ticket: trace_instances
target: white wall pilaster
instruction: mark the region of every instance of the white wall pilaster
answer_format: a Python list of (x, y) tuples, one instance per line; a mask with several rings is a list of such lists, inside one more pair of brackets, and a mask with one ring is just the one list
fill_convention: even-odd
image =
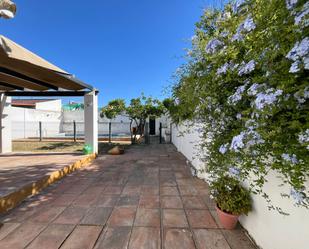
[(94, 90), (93, 92), (89, 93), (84, 96), (84, 110), (85, 140), (85, 144), (92, 146), (93, 150), (94, 153), (98, 153), (98, 98), (97, 94)]
[(12, 152), (12, 132), (10, 112), (11, 110), (11, 97), (8, 97), (3, 94), (0, 94), (0, 153), (7, 153)]

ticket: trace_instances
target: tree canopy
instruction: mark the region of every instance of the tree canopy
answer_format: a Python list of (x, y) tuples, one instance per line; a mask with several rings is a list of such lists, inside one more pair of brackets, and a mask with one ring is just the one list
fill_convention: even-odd
[[(136, 135), (142, 135), (144, 131), (144, 128), (147, 118), (152, 117), (160, 117), (166, 110), (162, 102), (155, 98), (151, 97), (147, 97), (142, 93), (139, 97), (131, 99), (129, 105), (126, 105), (124, 99), (116, 99), (109, 102), (106, 106), (102, 108), (101, 112), (101, 116), (104, 116), (110, 119), (114, 119), (117, 115), (124, 115), (130, 118), (130, 130), (131, 134), (132, 142), (136, 142)], [(132, 129), (134, 126), (134, 131)]]

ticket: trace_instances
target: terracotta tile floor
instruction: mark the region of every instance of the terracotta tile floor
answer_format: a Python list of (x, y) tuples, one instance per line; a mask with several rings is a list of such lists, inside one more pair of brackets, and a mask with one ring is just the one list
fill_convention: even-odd
[(131, 146), (123, 156), (101, 156), (89, 166), (75, 172), (49, 187), (39, 194), (24, 201), (21, 205), (0, 217), (3, 225), (0, 229), (0, 249), (38, 248), (51, 249), (56, 248), (85, 249), (90, 248), (119, 249), (123, 248), (136, 249), (217, 249), (252, 249), (256, 248), (240, 227), (232, 231), (226, 231), (218, 224), (214, 204), (209, 197), (209, 190), (207, 184), (202, 181), (192, 177), (184, 157), (176, 151), (172, 145)]
[(75, 162), (85, 157), (85, 156), (81, 154), (61, 153), (9, 153), (11, 154), (0, 155), (0, 198), (9, 194), (12, 192), (14, 192), (22, 187), (42, 178), (54, 171), (58, 170)]

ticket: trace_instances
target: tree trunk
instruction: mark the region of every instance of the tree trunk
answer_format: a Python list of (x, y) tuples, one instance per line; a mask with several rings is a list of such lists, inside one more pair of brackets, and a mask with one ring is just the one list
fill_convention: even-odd
[(131, 142), (133, 145), (133, 134), (132, 127), (133, 119), (130, 119), (130, 132)]
[(134, 133), (133, 142), (135, 145), (136, 141), (136, 136), (138, 133), (139, 126), (140, 124), (136, 121), (138, 120), (134, 119), (136, 126), (136, 132)]

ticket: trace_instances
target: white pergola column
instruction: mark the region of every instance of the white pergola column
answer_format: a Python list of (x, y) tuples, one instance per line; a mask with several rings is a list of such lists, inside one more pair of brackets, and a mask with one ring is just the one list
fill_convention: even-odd
[(98, 153), (98, 97), (96, 92), (92, 90), (92, 92), (85, 95), (84, 98), (84, 120), (85, 140), (85, 144), (92, 146), (93, 150), (94, 153)]
[(11, 107), (11, 97), (8, 97), (3, 94), (0, 94), (0, 154), (3, 153), (7, 153), (12, 152), (12, 143), (11, 124), (11, 119), (10, 115)]

